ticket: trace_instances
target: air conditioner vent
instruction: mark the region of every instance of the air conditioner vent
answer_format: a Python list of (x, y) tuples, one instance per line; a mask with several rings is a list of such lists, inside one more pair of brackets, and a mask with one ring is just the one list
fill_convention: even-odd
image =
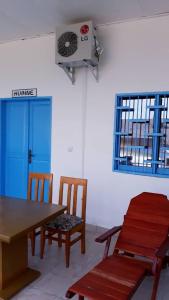
[(74, 54), (77, 50), (77, 43), (78, 39), (77, 35), (73, 32), (65, 32), (59, 37), (58, 42), (58, 53), (63, 57), (68, 57)]

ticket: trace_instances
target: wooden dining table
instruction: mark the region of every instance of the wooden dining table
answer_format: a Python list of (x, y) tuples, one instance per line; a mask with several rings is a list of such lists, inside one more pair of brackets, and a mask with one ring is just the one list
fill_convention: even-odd
[(15, 198), (0, 196), (0, 299), (4, 300), (9, 299), (20, 290), (35, 279), (40, 276), (40, 272), (36, 270), (32, 269), (28, 267), (28, 241), (27, 234), (32, 230), (46, 223), (57, 216), (61, 214), (65, 211), (66, 207), (58, 205), (44, 203), (42, 204)]

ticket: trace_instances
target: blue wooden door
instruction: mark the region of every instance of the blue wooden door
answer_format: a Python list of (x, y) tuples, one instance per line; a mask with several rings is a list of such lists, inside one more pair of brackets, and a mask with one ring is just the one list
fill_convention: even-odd
[(50, 110), (50, 106), (48, 101), (32, 101), (30, 104), (30, 115), (29, 138), (29, 171), (32, 172), (49, 172), (50, 170), (50, 149), (51, 143), (50, 139), (51, 133)]
[(5, 132), (4, 148), (3, 151), (5, 160), (4, 169), (5, 180), (4, 181), (4, 188), (3, 195), (22, 198), (26, 199), (29, 172), (50, 172), (50, 155), (51, 133), (51, 115), (50, 100), (43, 101), (39, 100), (29, 100), (27, 101), (8, 101), (4, 104), (5, 122), (2, 127)]
[(5, 130), (5, 138), (4, 142), (5, 142), (3, 153), (5, 159), (4, 168), (4, 194), (7, 196), (22, 197), (26, 198), (26, 193), (28, 162), (27, 157), (28, 157), (27, 153), (28, 145), (28, 103), (24, 101), (20, 101), (16, 102), (8, 101), (5, 105), (3, 112), (5, 113), (5, 117), (3, 127), (4, 132)]

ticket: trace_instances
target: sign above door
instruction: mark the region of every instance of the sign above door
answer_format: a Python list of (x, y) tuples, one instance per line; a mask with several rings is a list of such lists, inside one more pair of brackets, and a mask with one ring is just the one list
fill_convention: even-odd
[(37, 95), (37, 88), (33, 88), (29, 89), (22, 89), (12, 90), (12, 98), (27, 97), (36, 97)]

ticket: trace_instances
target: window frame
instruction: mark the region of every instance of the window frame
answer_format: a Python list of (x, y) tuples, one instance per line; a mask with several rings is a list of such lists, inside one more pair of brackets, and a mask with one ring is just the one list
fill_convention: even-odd
[[(159, 108), (154, 108), (153, 123), (153, 129), (152, 144), (153, 142), (152, 151), (152, 162), (151, 167), (143, 166), (144, 167), (132, 165), (127, 164), (122, 164), (118, 163), (118, 158), (121, 162), (120, 150), (122, 149), (120, 145), (121, 141), (120, 131), (122, 116), (122, 110), (117, 108), (124, 106), (121, 103), (126, 96), (126, 99), (134, 98), (136, 99), (140, 97), (147, 98), (147, 97), (152, 98), (154, 97), (154, 107), (159, 106), (162, 100), (162, 97), (167, 97), (168, 100), (169, 101), (169, 91), (159, 91), (161, 92), (127, 93), (120, 93), (116, 94), (115, 100), (114, 123), (114, 134), (113, 143), (114, 141), (113, 150), (113, 168), (112, 168), (114, 172), (118, 172), (132, 174), (147, 176), (169, 178), (169, 167), (167, 163), (167, 168), (163, 167), (164, 168), (158, 168), (159, 164), (154, 160), (153, 162), (153, 157), (159, 157), (160, 150), (163, 148), (160, 144), (160, 137), (157, 136), (157, 132), (163, 127), (158, 125), (161, 124), (162, 117), (161, 112), (164, 110)], [(169, 106), (167, 101), (167, 112), (169, 111)], [(167, 136), (169, 137), (169, 131)]]

